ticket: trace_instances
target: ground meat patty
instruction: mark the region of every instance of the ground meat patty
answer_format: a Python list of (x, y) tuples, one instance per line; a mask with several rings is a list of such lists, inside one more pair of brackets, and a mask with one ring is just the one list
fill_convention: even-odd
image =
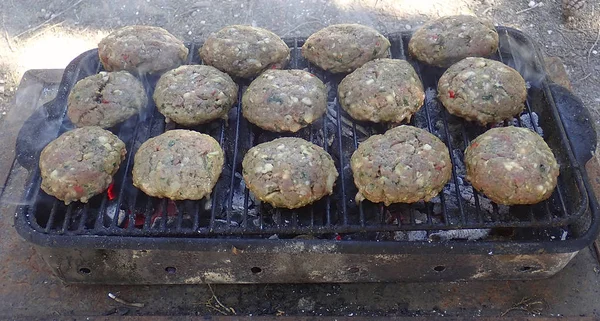
[(277, 69), (284, 68), (287, 64), (290, 58), (290, 49), (277, 35), (268, 30), (255, 27), (240, 25), (230, 25), (209, 36), (199, 51), (200, 55), (204, 63), (215, 67), (235, 77), (248, 78), (254, 77), (258, 75), (266, 69)]
[(145, 193), (150, 196), (175, 200), (198, 200), (210, 194), (222, 171), (224, 160), (224, 153), (217, 141), (210, 136), (189, 130), (171, 130), (150, 139), (142, 144), (135, 156), (133, 171), (133, 184)]
[(526, 83), (520, 74), (510, 67), (500, 62), (482, 58), (466, 58), (448, 68), (439, 80), (438, 87), (438, 98), (450, 113), (471, 121), (477, 121), (483, 125), (502, 121), (518, 114), (523, 110), (527, 94)]
[(302, 47), (302, 53), (304, 57), (322, 69), (327, 70), (333, 73), (346, 73), (351, 72), (371, 60), (388, 56), (388, 49), (391, 43), (386, 38), (375, 29), (365, 26), (357, 24), (338, 24), (329, 26), (311, 35), (306, 41)]
[(191, 126), (206, 123), (216, 119), (225, 117), (231, 108), (237, 101), (238, 86), (227, 74), (213, 67), (204, 65), (185, 65), (165, 73), (161, 77), (156, 86), (153, 97), (158, 110), (170, 120), (182, 125)]
[(126, 154), (125, 144), (116, 136), (110, 132), (99, 127), (92, 126), (75, 129), (63, 134), (48, 144), (41, 152), (39, 163), (42, 179), (41, 188), (47, 193), (63, 201), (68, 204), (74, 201), (79, 201), (86, 203), (92, 197), (101, 193), (108, 188), (113, 179), (113, 175), (118, 171), (120, 165)]
[(431, 65), (442, 67), (447, 67), (467, 57), (485, 57), (490, 55), (496, 51), (498, 47), (498, 35), (492, 23), (486, 20), (481, 20), (473, 16), (463, 15), (443, 17), (425, 24), (422, 27), (415, 31), (409, 43), (409, 50), (410, 54), (419, 60)]
[(326, 88), (322, 81), (308, 72), (300, 70), (267, 70), (254, 80), (243, 95), (242, 104), (244, 117), (254, 124), (266, 130), (277, 132), (296, 132), (319, 118), (325, 113), (327, 106), (327, 93)]
[(305, 140), (298, 138), (287, 137), (260, 144), (250, 149), (245, 156), (242, 164), (244, 180), (248, 188), (257, 198), (274, 206), (292, 209), (301, 207), (312, 203), (332, 193), (334, 184), (338, 174), (331, 156), (320, 147)]
[(389, 59), (385, 58), (369, 61), (343, 79), (338, 88), (338, 92), (341, 105), (354, 119), (366, 121), (400, 123), (405, 119), (409, 119), (422, 105), (424, 100), (424, 93), (422, 84), (412, 66), (404, 60)]
[(375, 135), (370, 137), (361, 144), (351, 157), (351, 165), (355, 184), (359, 190), (356, 196), (357, 203), (365, 199), (376, 203), (383, 202), (387, 205), (394, 203), (413, 203), (422, 200), (428, 201), (439, 193), (450, 178), (452, 167), (447, 147), (437, 137), (422, 129), (404, 125), (389, 130), (382, 135)]
[(138, 113), (147, 103), (147, 96), (144, 88), (141, 82), (127, 71), (120, 71), (118, 72), (101, 72), (97, 74), (89, 76), (77, 82), (73, 87), (68, 98), (68, 109), (67, 114), (70, 119), (77, 127), (92, 126), (98, 126), (104, 128), (111, 127)]
[(493, 128), (474, 139), (465, 151), (465, 161), (467, 172), (467, 178), (475, 188), (496, 203), (505, 205), (528, 204), (535, 204), (550, 197), (557, 183), (557, 178), (559, 174), (559, 166), (552, 152), (542, 137), (528, 129), (515, 127)]
[(167, 31), (159, 27), (135, 25), (124, 27), (114, 31), (101, 41), (98, 46), (99, 56), (105, 70), (110, 71), (126, 70), (132, 72), (141, 74), (150, 73), (160, 73), (177, 67), (187, 61), (188, 51), (182, 41), (178, 39)]

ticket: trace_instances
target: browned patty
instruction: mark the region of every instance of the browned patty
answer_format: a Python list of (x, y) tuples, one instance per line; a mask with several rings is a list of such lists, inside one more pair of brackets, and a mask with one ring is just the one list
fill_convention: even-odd
[(457, 15), (444, 17), (428, 22), (414, 32), (409, 43), (409, 51), (411, 55), (419, 60), (431, 65), (442, 67), (447, 67), (467, 57), (486, 57), (497, 51), (499, 38), (497, 33), (492, 23), (486, 20), (467, 15)]
[(277, 69), (284, 68), (287, 64), (290, 58), (290, 49), (277, 35), (266, 29), (249, 26), (239, 25), (231, 25), (221, 29), (208, 37), (199, 51), (200, 56), (205, 64), (211, 65), (224, 72), (236, 77), (247, 78), (255, 77), (267, 69)]
[(335, 73), (346, 73), (351, 72), (371, 60), (388, 56), (388, 49), (391, 43), (384, 36), (374, 29), (363, 25), (355, 24), (337, 24), (326, 27), (311, 35), (306, 41), (302, 47), (302, 55), (307, 59), (322, 69)]
[(42, 179), (41, 188), (47, 193), (63, 201), (68, 204), (74, 201), (79, 201), (86, 203), (92, 197), (105, 191), (111, 183), (113, 178), (126, 154), (125, 144), (116, 136), (110, 132), (99, 127), (91, 126), (76, 129), (66, 132), (48, 144), (41, 152), (39, 163)]
[(274, 206), (292, 209), (301, 207), (312, 203), (327, 195), (331, 194), (338, 174), (331, 156), (320, 147), (300, 138), (287, 137), (260, 144), (250, 149), (245, 156), (242, 163), (244, 180), (248, 188), (257, 198)]
[(390, 59), (385, 58), (369, 61), (344, 78), (338, 88), (341, 106), (355, 119), (364, 121), (401, 123), (405, 119), (410, 120), (411, 116), (422, 106), (425, 96), (421, 82), (415, 71), (409, 63), (404, 60)]
[(98, 45), (99, 58), (103, 65), (105, 70), (110, 71), (126, 70), (135, 73), (143, 74), (148, 73), (160, 73), (177, 67), (182, 64), (187, 60), (188, 50), (182, 42), (164, 29), (152, 26), (147, 26), (136, 25), (132, 26), (128, 26), (115, 30), (102, 40)]
[(551, 150), (542, 137), (528, 129), (512, 127), (494, 128), (489, 130), (472, 141), (465, 152), (465, 161), (467, 172), (467, 178), (475, 188), (496, 203), (506, 205), (529, 204), (535, 204), (550, 197), (557, 183), (557, 178), (559, 174), (559, 166)]
[(325, 113), (327, 106), (327, 93), (326, 88), (322, 81), (313, 75), (303, 70), (267, 70), (253, 81), (243, 95), (242, 104), (244, 117), (254, 124), (266, 130), (277, 132), (296, 132), (319, 118)]
[(224, 153), (216, 140), (210, 136), (189, 130), (171, 130), (143, 142), (135, 156), (133, 171), (133, 184), (150, 196), (175, 200), (198, 200), (210, 194), (221, 173), (224, 162)]
[(444, 143), (428, 132), (419, 128), (403, 125), (389, 130), (382, 135), (375, 135), (370, 137), (361, 144), (351, 157), (351, 165), (355, 184), (359, 191), (355, 198), (359, 202), (365, 199), (375, 203), (382, 202), (388, 205), (392, 203), (413, 203), (423, 200), (428, 201), (439, 193), (451, 177), (452, 166), (448, 150)]
[(157, 108), (167, 119), (182, 125), (191, 126), (206, 123), (221, 118), (225, 118), (228, 112), (237, 101), (238, 86), (227, 74), (211, 66), (201, 65), (185, 65), (163, 74), (157, 83), (153, 96)]
[(120, 71), (116, 72), (101, 72), (97, 74), (89, 76), (77, 82), (72, 88), (68, 98), (68, 109), (67, 114), (69, 118), (77, 127), (92, 126), (98, 126), (104, 128), (108, 128), (124, 121), (130, 117), (138, 113), (142, 108), (146, 106), (148, 99), (144, 88), (141, 82), (127, 71)]
[(521, 112), (524, 108), (527, 95), (526, 83), (522, 76), (514, 69), (500, 62), (483, 58), (466, 58), (447, 69), (440, 79), (438, 86), (438, 98), (450, 113), (471, 121), (477, 121), (484, 125), (502, 121), (513, 117)]

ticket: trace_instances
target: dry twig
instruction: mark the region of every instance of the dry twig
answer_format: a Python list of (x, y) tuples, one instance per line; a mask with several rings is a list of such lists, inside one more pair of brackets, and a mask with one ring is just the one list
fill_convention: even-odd
[(108, 297), (121, 304), (134, 307), (142, 308), (146, 305), (143, 303), (129, 302), (122, 299), (118, 297), (114, 294), (110, 292), (108, 293)]
[(319, 20), (317, 19), (313, 19), (315, 20), (305, 22), (295, 26), (295, 27), (281, 35), (282, 38), (297, 30), (306, 25), (314, 23), (317, 23), (323, 26), (325, 26), (325, 24)]
[(35, 31), (68, 11), (72, 9), (85, 0), (78, 0), (64, 10), (56, 14), (40, 24), (32, 28), (30, 28), (20, 33), (14, 37), (16, 39), (24, 35)]
[[(207, 284), (211, 292), (212, 296), (206, 303), (206, 307), (213, 309), (218, 312), (224, 315), (236, 315), (236, 312), (234, 308), (223, 305), (217, 297), (210, 284), (208, 282)], [(215, 305), (214, 303), (213, 305), (213, 301), (217, 304)]]
[(575, 81), (574, 80), (574, 84), (580, 83), (582, 81), (588, 78), (592, 75), (592, 73), (588, 73), (588, 74), (581, 78)]
[(543, 3), (537, 3), (535, 6), (524, 9), (516, 12), (516, 14), (519, 14), (524, 13), (539, 7), (543, 6)]
[(503, 317), (510, 312), (515, 310), (519, 310), (534, 314), (541, 314), (544, 305), (543, 301), (535, 300), (532, 298), (525, 297), (519, 302), (514, 305), (510, 308), (505, 311), (501, 314), (501, 317)]
[(600, 39), (600, 27), (598, 31), (597, 37), (594, 43), (590, 48), (588, 51), (587, 60), (588, 66), (589, 68), (589, 62), (591, 54), (593, 50), (596, 46), (598, 43)]

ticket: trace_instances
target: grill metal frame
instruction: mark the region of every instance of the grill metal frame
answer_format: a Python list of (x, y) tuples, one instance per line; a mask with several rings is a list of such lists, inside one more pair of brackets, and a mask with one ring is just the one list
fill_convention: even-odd
[[(119, 248), (133, 242), (142, 242), (151, 248), (155, 246), (147, 242), (161, 236), (161, 241), (173, 245), (200, 240), (210, 242), (211, 246), (219, 247), (235, 244), (261, 244), (265, 236), (276, 234), (292, 236), (306, 234), (332, 236), (349, 233), (371, 233), (417, 230), (435, 231), (462, 228), (543, 228), (569, 225), (588, 212), (589, 199), (581, 169), (572, 152), (547, 83), (541, 80), (539, 90), (548, 102), (548, 117), (556, 122), (558, 140), (569, 164), (562, 164), (570, 167), (579, 198), (576, 207), (577, 211), (568, 213), (564, 185), (560, 183), (553, 197), (558, 204), (559, 215), (553, 215), (550, 202), (542, 202), (542, 216), (536, 215), (531, 207), (526, 207), (527, 217), (518, 221), (503, 220), (496, 205), (487, 222), (480, 207), (480, 197), (475, 190), (475, 221), (465, 211), (461, 197), (457, 197), (459, 210), (457, 215), (448, 212), (445, 195), (441, 195), (442, 223), (434, 222), (431, 204), (426, 204), (427, 222), (417, 223), (414, 212), (410, 210), (409, 223), (391, 224), (386, 223), (386, 207), (378, 205), (378, 212), (373, 214), (373, 206), (368, 209), (361, 203), (352, 216), (348, 214), (348, 207), (353, 205), (340, 200), (352, 199), (348, 194), (353, 188), (348, 176), (347, 161), (343, 156), (336, 159), (340, 176), (334, 192), (340, 194), (320, 201), (302, 214), (288, 210), (268, 209), (272, 217), (257, 216), (259, 228), (250, 228), (248, 211), (252, 201), (246, 188), (243, 193), (242, 219), (233, 217), (237, 214), (232, 211), (235, 186), (240, 180), (241, 140), (247, 137), (247, 145), (255, 145), (256, 135), (241, 135), (243, 130), (254, 130), (241, 115), (240, 103), (231, 110), (236, 114), (232, 122), (220, 121), (219, 126), (207, 128), (223, 147), (229, 131), (233, 131), (233, 150), (226, 160), (230, 165), (224, 171), (230, 170), (229, 175), (222, 176), (218, 184), (229, 183), (228, 196), (223, 204), (218, 203), (221, 198), (212, 196), (210, 211), (200, 212), (204, 203), (191, 201), (175, 202), (177, 213), (168, 225), (170, 201), (151, 199), (139, 191), (131, 193), (131, 169), (134, 153), (142, 142), (176, 126), (171, 123), (166, 125), (150, 99), (150, 113), (144, 121), (130, 120), (135, 126), (122, 126), (118, 136), (131, 138), (126, 140), (128, 155), (116, 177), (122, 181), (115, 200), (109, 201), (106, 192), (94, 203), (65, 205), (53, 199), (46, 222), (40, 222), (40, 209), (35, 208), (42, 197), (51, 198), (40, 191), (40, 177), (36, 166), (32, 171), (32, 179), (25, 195), (25, 203), (30, 205), (19, 206), (15, 222), (20, 233), (36, 243), (74, 245)], [(68, 67), (56, 100), (50, 107), (58, 119), (65, 119), (66, 98), (71, 87), (77, 80), (100, 70), (96, 49), (83, 54)], [(329, 152), (344, 155), (344, 140), (350, 139), (343, 134), (343, 119), (336, 117), (333, 145), (325, 143), (329, 136), (328, 118), (323, 117), (321, 138), (313, 125), (303, 132), (306, 138), (321, 145)], [(286, 41), (292, 49), (291, 68), (307, 68), (331, 86), (330, 95), (336, 92), (336, 85), (342, 78), (321, 71), (304, 61), (300, 55), (301, 39)], [(524, 44), (531, 45), (527, 37), (518, 31), (500, 26), (501, 48), (497, 57), (519, 70), (518, 61), (501, 50), (514, 47), (508, 41), (522, 40)], [(392, 58), (406, 59), (405, 50), (409, 33), (390, 34)], [(123, 201), (127, 209), (135, 208), (140, 198), (146, 198), (143, 220), (139, 228), (132, 224), (119, 224), (119, 220), (135, 222), (141, 218), (133, 211), (119, 216)], [(427, 121), (425, 127), (431, 132), (435, 132), (431, 111), (435, 98), (428, 97), (422, 110)], [(453, 150), (448, 123), (449, 114), (444, 110), (442, 140)], [(451, 181), (455, 184), (456, 194), (460, 195), (456, 161), (452, 156), (453, 170)], [(356, 121), (351, 123), (352, 143), (356, 148), (360, 136)], [(554, 248), (580, 248), (584, 239), (575, 239)], [(199, 47), (192, 44), (188, 63), (200, 62), (196, 51)], [(543, 72), (538, 56), (533, 48), (533, 69)], [(539, 248), (540, 242), (520, 242), (515, 250), (524, 247)], [(408, 58), (421, 78), (425, 67)], [(470, 138), (465, 126), (461, 126), (463, 143), (467, 144)], [(362, 244), (347, 245), (356, 252), (374, 242)], [(534, 118), (529, 96), (524, 113)], [(81, 68), (95, 59), (97, 67), (95, 71)], [(594, 213), (592, 217), (590, 230), (597, 229), (598, 223)], [(336, 115), (344, 113), (334, 97)], [(240, 81), (239, 102), (247, 81)], [(150, 86), (156, 79), (144, 79), (150, 96)], [(430, 248), (426, 243), (414, 242), (417, 248)], [(98, 214), (91, 213), (93, 204), (99, 204)], [(57, 134), (69, 127), (67, 118)], [(309, 223), (301, 226), (299, 222), (309, 216)], [(115, 211), (112, 216), (103, 215), (109, 209)], [(152, 224), (156, 217), (161, 217), (160, 224)], [(208, 222), (200, 216), (208, 214), (210, 218)], [(225, 208), (225, 215), (216, 211)], [(184, 222), (191, 222), (191, 226), (184, 227)], [(129, 236), (126, 238), (112, 238), (112, 236)], [(230, 236), (242, 237), (233, 241)], [(242, 223), (232, 227), (233, 221)], [(188, 220), (186, 213), (193, 213)], [(306, 241), (317, 244), (321, 241)], [(499, 251), (513, 251), (504, 248)], [(496, 248), (499, 244), (489, 245)]]

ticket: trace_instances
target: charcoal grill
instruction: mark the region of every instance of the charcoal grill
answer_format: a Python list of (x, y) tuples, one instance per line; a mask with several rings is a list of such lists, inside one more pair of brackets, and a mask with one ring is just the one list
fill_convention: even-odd
[[(87, 204), (73, 203), (67, 206), (40, 190), (41, 179), (37, 165), (40, 151), (48, 142), (73, 126), (65, 115), (67, 95), (77, 80), (102, 70), (96, 49), (83, 53), (66, 68), (56, 99), (47, 104), (25, 122), (17, 139), (16, 158), (4, 188), (9, 186), (19, 167), (27, 169), (27, 182), (21, 193), (3, 194), (3, 202), (15, 202), (15, 225), (21, 236), (39, 246), (40, 253), (57, 276), (68, 282), (153, 284), (158, 283), (333, 282), (533, 278), (546, 277), (558, 272), (582, 248), (590, 244), (599, 231), (595, 196), (590, 195), (584, 166), (595, 147), (595, 135), (581, 103), (569, 93), (545, 79), (539, 53), (525, 34), (511, 28), (499, 27), (500, 47), (493, 57), (518, 70), (529, 84), (526, 109), (520, 116), (503, 124), (527, 127), (543, 135), (562, 166), (558, 186), (550, 199), (534, 206), (499, 206), (477, 193), (465, 180), (462, 152), (469, 142), (487, 129), (448, 114), (436, 99), (436, 83), (444, 70), (423, 65), (406, 54), (410, 33), (389, 34), (392, 58), (408, 60), (415, 68), (426, 89), (425, 104), (409, 123), (428, 130), (445, 142), (451, 153), (453, 168), (451, 180), (435, 200), (409, 205), (399, 204), (388, 207), (368, 202), (357, 204), (349, 159), (358, 144), (369, 136), (386, 130), (386, 126), (352, 121), (336, 100), (337, 85), (343, 76), (330, 74), (308, 63), (301, 55), (302, 39), (285, 39), (291, 50), (290, 68), (307, 69), (325, 82), (329, 89), (327, 114), (315, 123), (295, 134), (321, 146), (333, 156), (340, 174), (333, 195), (296, 211), (276, 209), (256, 201), (245, 187), (241, 175), (241, 161), (248, 148), (283, 135), (263, 131), (243, 119), (239, 104), (232, 109), (228, 119), (193, 128), (216, 138), (225, 150), (226, 166), (209, 200), (171, 202), (150, 197), (133, 187), (131, 175), (133, 156), (144, 140), (179, 126), (165, 121), (151, 101), (142, 113), (111, 129), (126, 143), (128, 153), (109, 192), (92, 198)], [(201, 63), (197, 53), (199, 44), (189, 44), (189, 64)], [(140, 77), (150, 97), (158, 76)], [(249, 82), (239, 79), (239, 100)]]

